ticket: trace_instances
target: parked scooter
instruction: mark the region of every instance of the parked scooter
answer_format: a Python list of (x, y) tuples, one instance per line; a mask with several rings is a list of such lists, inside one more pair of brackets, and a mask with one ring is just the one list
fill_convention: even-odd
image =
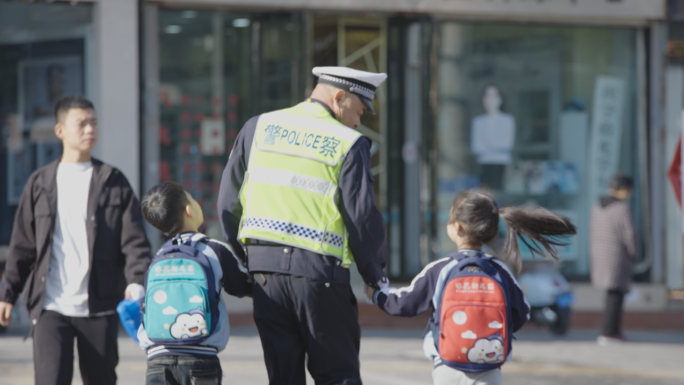
[(531, 308), (530, 320), (539, 325), (548, 326), (552, 334), (561, 335), (566, 334), (569, 328), (571, 313), (571, 307), (574, 301), (574, 296), (565, 277), (559, 271), (559, 265), (551, 262), (538, 262), (534, 263), (528, 263), (525, 270), (517, 279)]

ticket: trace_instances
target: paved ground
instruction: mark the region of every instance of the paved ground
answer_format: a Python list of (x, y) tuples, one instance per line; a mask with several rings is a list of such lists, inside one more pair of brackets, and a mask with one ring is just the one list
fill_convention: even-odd
[[(684, 383), (684, 332), (628, 332), (627, 336), (631, 342), (618, 346), (598, 347), (594, 341), (597, 331), (573, 331), (564, 339), (554, 339), (544, 331), (527, 330), (517, 334), (512, 361), (503, 366), (504, 383), (508, 385), (544, 385), (548, 384), (571, 385), (680, 385)], [(420, 336), (423, 330), (411, 329), (368, 329), (363, 332), (361, 352), (362, 376), (366, 385), (387, 385), (431, 384), (431, 365), (422, 355)], [(262, 359), (262, 352), (256, 331), (252, 328), (236, 328), (233, 332), (228, 348), (220, 355), (225, 375), (225, 384), (267, 384), (267, 379)], [(16, 385), (31, 384), (33, 367), (30, 339), (24, 344), (18, 331), (0, 337), (0, 385)], [(121, 358), (118, 373), (121, 384), (144, 384), (145, 356), (128, 337), (122, 336), (119, 341)], [(74, 384), (81, 384), (77, 369)]]

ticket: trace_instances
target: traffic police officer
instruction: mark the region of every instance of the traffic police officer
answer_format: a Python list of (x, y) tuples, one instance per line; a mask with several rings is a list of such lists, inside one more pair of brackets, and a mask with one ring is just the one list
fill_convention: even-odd
[(370, 140), (352, 128), (360, 127), (360, 116), (367, 111), (374, 114), (372, 102), (377, 88), (388, 76), (341, 67), (315, 67), (312, 72), (320, 78), (310, 98), (293, 107), (256, 116), (249, 120), (240, 131), (222, 177), (218, 206), (224, 236), (248, 267), (254, 278), (254, 318), (261, 337), (270, 384), (305, 384), (305, 362), (316, 384), (361, 384), (359, 365), (360, 330), (356, 300), (350, 286), (350, 265), (354, 262), (367, 285), (384, 288), (388, 282), (383, 270), (386, 260), (385, 222), (375, 203), (370, 165)]

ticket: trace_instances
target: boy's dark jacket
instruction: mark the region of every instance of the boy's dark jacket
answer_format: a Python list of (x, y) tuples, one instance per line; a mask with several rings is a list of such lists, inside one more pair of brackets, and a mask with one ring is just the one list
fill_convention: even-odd
[[(150, 247), (144, 231), (140, 204), (125, 176), (117, 169), (93, 158), (93, 169), (87, 205), (87, 235), (90, 255), (89, 306), (90, 314), (96, 314), (115, 310), (117, 305), (123, 298), (126, 285), (133, 283), (143, 284), (145, 274), (151, 260)], [(14, 304), (20, 293), (24, 291), (23, 302), (28, 308), (32, 323), (36, 323), (42, 311), (57, 209), (57, 195), (56, 176), (59, 160), (34, 171), (25, 187), (17, 210), (9, 248), (9, 255), (0, 292), (0, 301)]]

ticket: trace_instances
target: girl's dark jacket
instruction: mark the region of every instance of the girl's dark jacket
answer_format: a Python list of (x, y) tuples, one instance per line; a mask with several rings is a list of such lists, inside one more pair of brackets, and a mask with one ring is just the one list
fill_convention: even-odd
[[(90, 255), (89, 296), (88, 303), (91, 316), (114, 311), (117, 305), (123, 298), (126, 285), (133, 283), (143, 284), (145, 274), (151, 260), (150, 246), (144, 232), (140, 205), (126, 177), (117, 169), (93, 158), (93, 169), (87, 205), (87, 235)], [(15, 304), (21, 292), (24, 292), (23, 303), (27, 306), (31, 321), (35, 326), (42, 311), (57, 209), (57, 197), (56, 174), (59, 161), (55, 161), (35, 171), (30, 177), (25, 187), (17, 210), (10, 242), (8, 258), (0, 291), (0, 301)]]

